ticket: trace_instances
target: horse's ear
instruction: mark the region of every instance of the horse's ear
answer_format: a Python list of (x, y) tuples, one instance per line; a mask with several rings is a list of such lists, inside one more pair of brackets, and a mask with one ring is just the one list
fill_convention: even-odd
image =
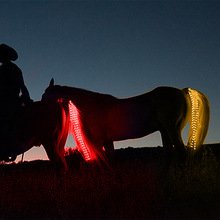
[(54, 85), (54, 79), (52, 78), (50, 82), (49, 87), (53, 87)]

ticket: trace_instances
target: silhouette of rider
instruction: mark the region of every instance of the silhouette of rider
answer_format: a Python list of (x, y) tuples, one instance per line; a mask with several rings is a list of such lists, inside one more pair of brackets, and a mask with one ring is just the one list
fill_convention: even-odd
[[(21, 70), (18, 66), (11, 62), (17, 60), (18, 56), (16, 51), (12, 48), (9, 46), (5, 44), (1, 44), (0, 47), (0, 63), (3, 63), (0, 67), (0, 106), (1, 104), (0, 111), (0, 127), (2, 128), (3, 124), (8, 125), (15, 116), (18, 112), (18, 111), (22, 104), (23, 103), (26, 105), (33, 101), (30, 98), (29, 93), (26, 86), (25, 86)], [(22, 96), (20, 98), (20, 94), (21, 92)]]

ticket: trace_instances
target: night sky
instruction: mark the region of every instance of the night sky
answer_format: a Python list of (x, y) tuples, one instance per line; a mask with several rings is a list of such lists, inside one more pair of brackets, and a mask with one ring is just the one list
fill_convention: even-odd
[[(36, 101), (40, 99), (51, 78), (54, 77), (55, 83), (65, 85), (82, 88), (103, 93), (107, 93), (121, 98), (140, 94), (161, 85), (171, 86), (180, 88), (189, 87), (202, 91), (208, 96), (211, 107), (211, 117), (209, 133), (205, 142), (210, 143), (220, 142), (220, 121), (219, 117), (220, 109), (219, 97), (220, 91), (220, 1), (106, 1), (14, 1), (0, 1), (0, 42), (12, 46), (19, 53), (19, 59), (15, 62), (22, 70), (25, 82), (32, 98)], [(161, 145), (160, 135), (158, 132), (138, 141), (132, 141), (116, 143), (116, 148), (126, 147), (155, 146)], [(43, 148), (36, 148), (25, 154), (25, 160), (46, 158)], [(69, 138), (67, 145), (76, 145)], [(185, 141), (188, 134), (185, 130), (183, 136)]]

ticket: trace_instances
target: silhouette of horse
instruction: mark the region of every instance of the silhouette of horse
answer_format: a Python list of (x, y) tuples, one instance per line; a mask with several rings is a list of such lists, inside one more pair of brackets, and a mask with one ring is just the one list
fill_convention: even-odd
[(66, 162), (64, 156), (64, 146), (67, 138), (69, 127), (69, 117), (64, 110), (60, 103), (54, 102), (44, 102), (40, 101), (38, 102), (34, 102), (24, 109), (22, 113), (18, 119), (14, 121), (14, 124), (10, 127), (10, 131), (7, 137), (2, 138), (0, 150), (0, 160), (11, 161), (16, 159), (17, 155), (21, 154), (25, 152), (34, 146), (38, 146), (43, 145), (50, 160), (55, 166), (57, 170), (61, 168), (66, 168)]
[(58, 100), (69, 101), (70, 116), (72, 128), (70, 132), (74, 135), (78, 146), (83, 154), (86, 160), (97, 159), (98, 155), (101, 159), (106, 160), (105, 155), (110, 156), (114, 150), (114, 146), (113, 142), (128, 139), (140, 138), (156, 131), (160, 131), (164, 148), (170, 151), (175, 148), (177, 153), (180, 157), (185, 157), (186, 153), (186, 149), (182, 139), (181, 132), (188, 122), (190, 122), (188, 141), (187, 146), (193, 149), (199, 149), (206, 137), (208, 130), (210, 114), (209, 102), (206, 96), (200, 92), (190, 88), (180, 89), (169, 87), (159, 87), (141, 95), (122, 99), (117, 98), (110, 95), (102, 94), (72, 87), (54, 85), (54, 80), (52, 79), (48, 87), (42, 97), (42, 100)]

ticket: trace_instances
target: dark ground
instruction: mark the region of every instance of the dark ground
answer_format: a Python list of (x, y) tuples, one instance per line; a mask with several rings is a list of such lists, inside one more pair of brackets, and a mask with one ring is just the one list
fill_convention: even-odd
[(36, 219), (220, 219), (220, 144), (213, 144), (211, 145), (206, 145), (202, 153), (196, 157), (189, 159), (184, 167), (180, 166), (173, 162), (167, 171), (164, 166), (164, 151), (162, 147), (152, 148), (131, 148), (115, 150), (115, 164), (112, 171), (93, 167), (82, 161), (80, 155), (76, 153), (66, 156), (70, 169), (60, 182), (55, 175), (49, 161), (35, 161), (16, 164), (4, 164), (0, 165), (0, 219), (25, 219), (29, 218)]

